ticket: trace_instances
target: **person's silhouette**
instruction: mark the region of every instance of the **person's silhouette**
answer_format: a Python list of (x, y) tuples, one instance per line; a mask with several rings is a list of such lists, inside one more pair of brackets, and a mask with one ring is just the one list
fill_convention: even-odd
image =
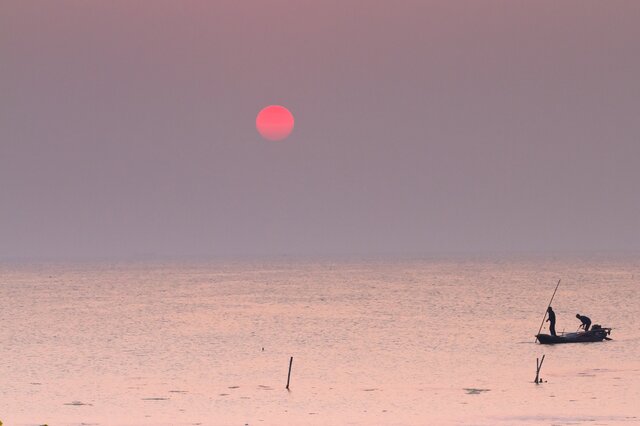
[(590, 318), (587, 317), (579, 314), (576, 314), (576, 318), (578, 318), (581, 322), (581, 324), (579, 328), (584, 328), (585, 332), (588, 331), (591, 325), (591, 321)]
[(556, 322), (556, 316), (551, 306), (549, 306), (547, 311), (548, 315), (548, 319), (545, 321), (550, 322), (549, 328), (550, 332), (551, 336), (556, 336), (555, 324)]

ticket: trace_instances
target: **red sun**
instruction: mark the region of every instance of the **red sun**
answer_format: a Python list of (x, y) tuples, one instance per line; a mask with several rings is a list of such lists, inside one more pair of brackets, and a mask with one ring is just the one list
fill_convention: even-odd
[(271, 105), (262, 109), (258, 114), (256, 118), (256, 127), (261, 136), (268, 140), (275, 141), (279, 141), (288, 137), (294, 129), (294, 117), (288, 109), (279, 105)]

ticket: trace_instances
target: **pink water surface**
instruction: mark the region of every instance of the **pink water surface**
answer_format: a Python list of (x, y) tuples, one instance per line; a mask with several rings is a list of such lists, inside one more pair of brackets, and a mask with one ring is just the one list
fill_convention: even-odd
[[(337, 261), (323, 260), (289, 260), (92, 264), (0, 264), (0, 419), (7, 425), (298, 425), (559, 424), (640, 424), (640, 258), (618, 258), (570, 258)], [(563, 279), (553, 304), (558, 318), (557, 330), (574, 331), (578, 325), (576, 311), (588, 315), (596, 322), (613, 328), (613, 341), (578, 345), (542, 346), (532, 343), (552, 291), (559, 278)], [(533, 385), (536, 357), (546, 355), (542, 373), (545, 384)], [(294, 356), (290, 392), (285, 389), (289, 357)]]

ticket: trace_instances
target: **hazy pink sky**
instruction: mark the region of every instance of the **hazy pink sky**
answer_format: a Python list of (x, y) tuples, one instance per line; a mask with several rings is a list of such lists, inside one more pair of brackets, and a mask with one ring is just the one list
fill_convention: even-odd
[[(162, 255), (413, 253), (495, 251), (640, 250), (640, 83), (640, 2), (634, 1), (355, 1), (47, 1), (5, 0), (0, 3), (0, 258)], [(268, 104), (285, 104), (296, 116), (296, 132), (285, 143), (267, 143), (255, 131), (256, 112)]]

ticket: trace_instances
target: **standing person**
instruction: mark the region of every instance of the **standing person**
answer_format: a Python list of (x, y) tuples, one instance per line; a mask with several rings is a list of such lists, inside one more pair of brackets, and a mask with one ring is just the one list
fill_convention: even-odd
[(578, 318), (581, 322), (581, 326), (580, 324), (579, 328), (584, 328), (585, 332), (588, 331), (591, 325), (591, 320), (587, 316), (579, 315), (581, 314), (576, 314), (576, 318)]
[(556, 322), (556, 316), (551, 306), (549, 306), (547, 311), (548, 315), (548, 320), (547, 318), (546, 322), (550, 322), (549, 328), (551, 336), (556, 336), (555, 324)]

